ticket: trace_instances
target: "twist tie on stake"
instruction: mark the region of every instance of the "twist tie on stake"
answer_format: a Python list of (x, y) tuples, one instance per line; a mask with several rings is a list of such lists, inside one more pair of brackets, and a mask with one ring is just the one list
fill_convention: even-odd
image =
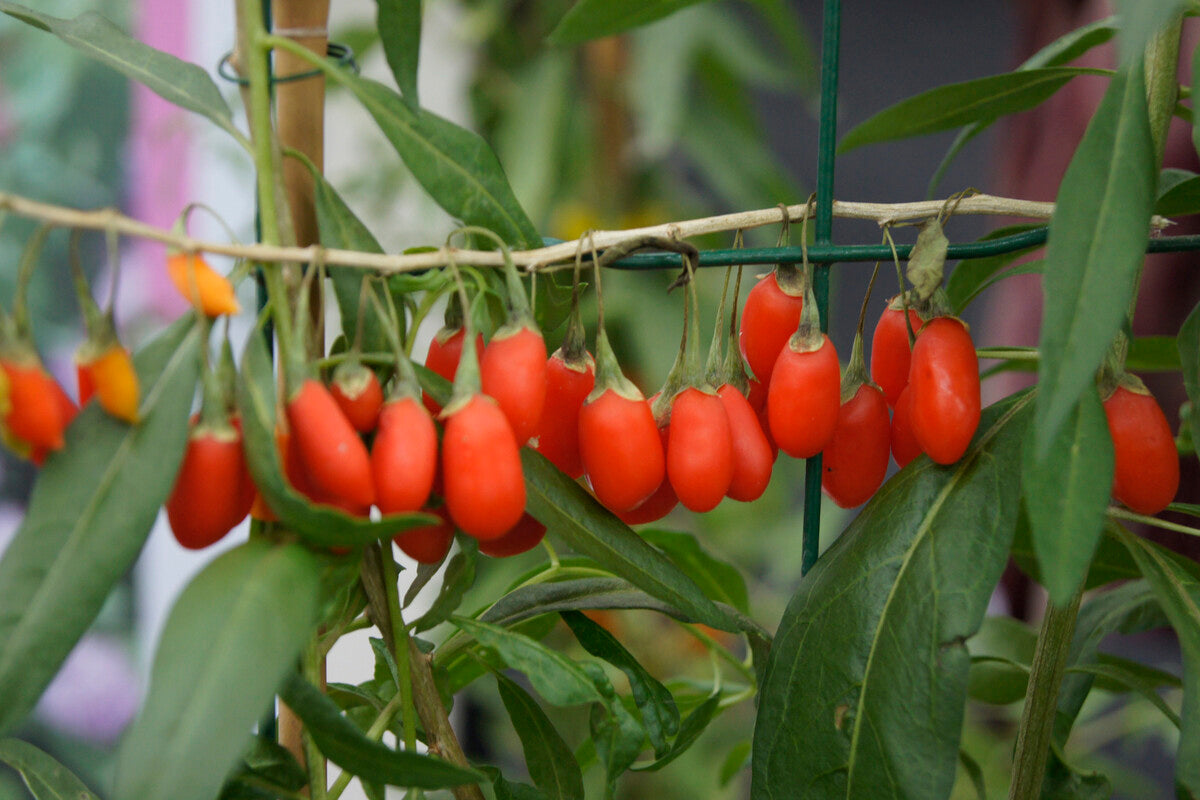
[[(345, 44), (329, 41), (326, 48), (326, 57), (338, 66), (346, 68), (357, 76), (361, 71), (353, 49)], [(218, 62), (217, 72), (220, 77), (229, 82), (242, 86), (248, 86), (250, 81), (239, 74), (232, 63), (234, 55), (232, 50), (222, 56)], [(272, 30), (273, 34), (289, 38), (315, 38), (327, 35), (326, 29), (310, 28)], [(270, 76), (270, 84), (275, 85), (299, 81), (321, 76), (322, 72), (319, 68), (284, 76)]]

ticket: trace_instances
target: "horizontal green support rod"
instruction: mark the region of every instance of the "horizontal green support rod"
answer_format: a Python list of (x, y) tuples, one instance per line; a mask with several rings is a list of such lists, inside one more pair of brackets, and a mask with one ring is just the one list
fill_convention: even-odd
[[(734, 265), (797, 263), (802, 262), (803, 252), (799, 246), (785, 247), (730, 249), (700, 251), (700, 267), (718, 267)], [(954, 244), (950, 245), (947, 258), (954, 260), (999, 255), (1045, 244), (1048, 235), (1045, 227), (991, 240)], [(889, 245), (814, 245), (807, 247), (809, 261), (815, 263), (890, 261), (893, 254)], [(678, 268), (680, 263), (678, 254), (643, 253), (633, 255), (613, 263), (614, 268), (632, 270), (648, 270)], [(1200, 250), (1200, 235), (1155, 237), (1149, 240), (1147, 252), (1152, 253), (1193, 251)], [(913, 246), (904, 244), (895, 247), (900, 259), (907, 259)]]

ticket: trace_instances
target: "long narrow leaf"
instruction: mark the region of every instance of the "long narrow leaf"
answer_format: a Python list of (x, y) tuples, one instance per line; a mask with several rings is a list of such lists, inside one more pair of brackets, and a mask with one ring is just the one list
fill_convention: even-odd
[(904, 470), (886, 484), (801, 582), (778, 628), (761, 691), (754, 740), (752, 798), (948, 797), (954, 781), (970, 663), (965, 641), (980, 628), (990, 597), (1006, 563), (1019, 505), (1019, 464), (1022, 445), (1032, 413), (1033, 399), (1027, 392), (988, 409), (963, 460), (944, 468), (926, 462)]
[(418, 95), (417, 77), (421, 36), (422, 0), (377, 0), (377, 27), (387, 61), (405, 102), (415, 113), (420, 107)]
[(36, 800), (100, 800), (82, 781), (54, 758), (32, 745), (17, 739), (0, 739), (0, 762), (6, 763), (19, 773)]
[(1042, 458), (1101, 363), (1128, 310), (1138, 269), (1144, 258), (1156, 180), (1142, 69), (1136, 63), (1132, 69), (1119, 72), (1109, 87), (1063, 178), (1050, 228), (1043, 282), (1045, 300), (1040, 341), (1039, 390), (1037, 406), (1036, 457)]
[(863, 145), (912, 137), (950, 129), (979, 121), (990, 122), (999, 117), (1031, 109), (1045, 101), (1074, 77), (1091, 74), (1105, 74), (1101, 70), (1073, 67), (1047, 67), (1001, 74), (943, 86), (922, 93), (883, 110), (850, 130), (839, 143), (838, 152), (843, 153)]
[(240, 140), (246, 140), (233, 123), (230, 110), (216, 85), (203, 69), (134, 39), (95, 12), (86, 12), (72, 19), (58, 18), (6, 0), (0, 0), (0, 11), (33, 26), (54, 34), (71, 47), (139, 82), (173, 104), (205, 116)]
[(1044, 458), (1035, 458), (1035, 447), (1026, 445), (1022, 468), (1023, 494), (1031, 527), (1033, 546), (1039, 562), (1041, 580), (1054, 603), (1065, 606), (1085, 578), (1104, 529), (1113, 471), (1113, 446), (1098, 393), (1086, 390)]
[(249, 741), (249, 730), (318, 623), (320, 570), (312, 554), (296, 544), (275, 546), (263, 541), (250, 541), (212, 561), (183, 591), (168, 617), (152, 670), (150, 689), (144, 708), (123, 741), (117, 763), (116, 800), (207, 800), (213, 797)]
[(1178, 797), (1200, 797), (1200, 680), (1200, 599), (1200, 580), (1182, 568), (1160, 548), (1126, 531), (1122, 531), (1120, 537), (1141, 569), (1179, 640), (1183, 655), (1183, 674), (1184, 694), (1178, 749), (1176, 755), (1175, 780)]
[(496, 678), (500, 696), (522, 746), (528, 771), (535, 784), (551, 800), (584, 800), (584, 791), (581, 768), (572, 751), (535, 700), (515, 683), (497, 673)]
[(578, 0), (565, 15), (548, 37), (550, 43), (562, 46), (573, 45), (594, 39), (612, 35), (659, 20), (683, 8), (696, 4), (699, 0)]
[(332, 761), (360, 778), (393, 786), (433, 789), (483, 781), (483, 775), (467, 768), (457, 766), (441, 759), (413, 752), (396, 751), (379, 742), (367, 738), (357, 726), (340, 713), (333, 701), (298, 676), (294, 674), (283, 686), (280, 696), (298, 715), (321, 752)]
[(26, 516), (0, 562), (0, 698), (0, 732), (16, 725), (32, 708), (80, 637), (95, 619), (111, 589), (133, 565), (173, 484), (186, 444), (189, 412), (199, 370), (200, 331), (190, 317), (177, 322), (135, 356), (135, 364), (144, 393), (139, 424), (131, 426), (108, 415), (95, 403), (84, 409), (67, 431), (65, 448), (49, 457), (34, 488)]

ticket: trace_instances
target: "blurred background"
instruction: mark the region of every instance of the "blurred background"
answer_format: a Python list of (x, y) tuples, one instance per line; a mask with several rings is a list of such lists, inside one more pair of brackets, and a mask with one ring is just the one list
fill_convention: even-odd
[[(564, 51), (543, 43), (571, 0), (427, 0), (419, 79), (423, 105), (484, 135), (496, 150), (522, 203), (546, 237), (571, 238), (590, 228), (620, 228), (802, 201), (815, 189), (819, 0), (721, 0), (699, 4), (631, 34)], [(56, 39), (0, 16), (0, 190), (81, 208), (114, 205), (145, 221), (168, 227), (188, 201), (206, 202), (243, 241), (253, 239), (252, 165), (229, 140), (186, 113), (80, 57)], [(1104, 9), (1081, 2), (874, 0), (844, 4), (839, 131), (889, 105), (933, 86), (1007, 71), (1042, 44)], [(161, 522), (139, 561), (19, 735), (56, 754), (100, 791), (111, 784), (111, 753), (140, 700), (159, 628), (178, 590), (216, 552), (180, 549)], [(326, 174), (389, 252), (441, 241), (456, 225), (417, 188), (372, 121), (349, 97), (333, 89), (328, 100)], [(678, 510), (660, 526), (694, 532), (709, 551), (736, 565), (747, 580), (753, 616), (772, 630), (799, 578), (802, 468), (783, 456), (766, 497), (750, 506), (728, 501), (704, 517)], [(1074, 111), (994, 127), (971, 143), (944, 176), (937, 198), (967, 188), (1048, 200), (1103, 83), (1082, 77)], [(148, 43), (215, 71), (233, 40), (232, 4), (187, 0), (42, 0), (38, 10), (63, 16), (97, 10)], [(671, 274), (606, 274), (608, 330), (628, 372), (649, 395), (660, 384), (674, 357), (681, 324), (682, 294), (665, 294)], [(1158, 797), (1160, 764), (1172, 735), (1146, 703), (1115, 704), (1098, 699), (1086, 712), (1071, 753), (1078, 765), (1105, 769), (1121, 797)], [(752, 701), (729, 708), (690, 752), (666, 770), (622, 781), (621, 798), (738, 798), (749, 791), (744, 765), (754, 722)], [(837, 161), (836, 196), (844, 200), (895, 202), (923, 199), (930, 178), (953, 137), (953, 133), (854, 150)], [(83, 332), (69, 284), (65, 235), (55, 235), (42, 256), (33, 292), (39, 347), (69, 392), (74, 386), (70, 357)], [(679, 627), (647, 613), (622, 612), (603, 619), (650, 669), (680, 692), (712, 675), (707, 652)], [(126, 242), (116, 311), (127, 343), (136, 345), (184, 309), (164, 278), (162, 246)], [(520, 773), (520, 750), (488, 682), (455, 706), (467, 753)], [(1006, 786), (1008, 746), (1020, 707), (971, 705), (964, 742), (996, 791)], [(333, 0), (331, 38), (352, 47), (365, 75), (392, 82), (372, 28), (376, 5), (368, 0)], [(840, 352), (848, 354), (872, 264), (852, 264), (835, 268), (830, 329)], [(34, 469), (3, 454), (0, 548), (18, 525)], [(487, 560), (463, 608), (478, 609), (545, 554), (539, 551), (502, 562)], [(9, 302), (18, 259), (33, 225), (10, 217), (0, 233), (0, 301)], [(329, 679), (354, 682), (371, 677), (372, 656), (365, 634), (340, 645), (331, 658)], [(1027, 133), (1040, 125), (1064, 156), (1032, 176), (1013, 149), (1039, 146)], [(1170, 642), (1147, 636), (1126, 645), (1176, 671), (1179, 659)], [(881, 233), (873, 223), (836, 222), (835, 242), (876, 243)], [(91, 237), (87, 266), (100, 293), (112, 276), (100, 237)], [(723, 275), (714, 270), (700, 276), (707, 342)], [(895, 289), (894, 270), (885, 263), (866, 315), (870, 327)], [(955, 218), (946, 229), (953, 242), (975, 239), (997, 223), (979, 218)], [(1001, 592), (993, 603), (996, 613), (1036, 614), (1037, 598)], [(826, 543), (854, 516), (827, 503), (822, 516)], [(219, 239), (227, 235), (211, 214), (197, 212), (190, 232)], [(981, 306), (971, 318), (980, 344), (1014, 343), (990, 338), (989, 311)], [(0, 768), (0, 799), (25, 797), (16, 776)], [(775, 244), (775, 227), (747, 234), (749, 245)], [(1012, 326), (1032, 326), (1031, 317), (1005, 310)], [(234, 85), (221, 82), (233, 108), (241, 109)], [(726, 235), (701, 242), (704, 247), (730, 246)], [(897, 241), (915, 240), (915, 230), (900, 229)], [(585, 729), (566, 715), (561, 730)], [(974, 796), (962, 780), (955, 796)]]

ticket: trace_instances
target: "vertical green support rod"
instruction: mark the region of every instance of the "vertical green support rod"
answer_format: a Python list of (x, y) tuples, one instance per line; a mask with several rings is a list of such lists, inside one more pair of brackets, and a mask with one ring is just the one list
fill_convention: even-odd
[[(832, 214), (834, 179), (838, 85), (841, 0), (824, 0), (821, 69), (821, 91), (817, 191), (815, 215), (815, 243), (820, 245), (832, 244)], [(822, 457), (818, 455), (806, 461), (805, 480), (805, 497), (802, 544), (802, 574), (807, 573), (818, 558), (820, 524)], [(814, 264), (813, 286), (823, 332), (828, 330), (829, 275), (831, 263)]]

